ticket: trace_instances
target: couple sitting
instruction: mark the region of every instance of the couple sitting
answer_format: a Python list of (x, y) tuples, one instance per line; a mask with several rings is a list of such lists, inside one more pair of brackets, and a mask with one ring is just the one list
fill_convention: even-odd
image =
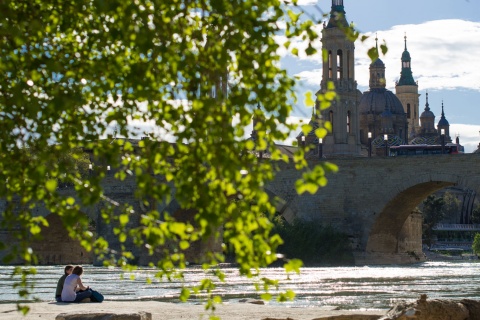
[(98, 302), (103, 302), (103, 296), (97, 292), (93, 290), (88, 286), (84, 286), (81, 280), (81, 276), (83, 273), (83, 266), (77, 266), (67, 265), (65, 268), (65, 273), (59, 280), (57, 284), (56, 295), (56, 302), (80, 302), (85, 299), (89, 298), (91, 301)]

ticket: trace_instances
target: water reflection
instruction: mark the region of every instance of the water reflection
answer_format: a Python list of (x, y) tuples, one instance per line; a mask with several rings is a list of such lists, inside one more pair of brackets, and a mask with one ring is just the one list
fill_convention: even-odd
[[(280, 290), (292, 289), (297, 295), (295, 301), (286, 303), (291, 306), (302, 307), (329, 305), (337, 306), (342, 309), (384, 309), (401, 300), (411, 301), (417, 299), (421, 293), (426, 293), (431, 298), (466, 298), (475, 299), (479, 296), (480, 280), (478, 276), (480, 265), (474, 261), (463, 262), (429, 262), (411, 266), (332, 267), (316, 268), (303, 268), (301, 275), (290, 275), (288, 280), (282, 268), (270, 268), (262, 270), (262, 276), (281, 280)], [(185, 273), (185, 281), (175, 280), (171, 281), (154, 279), (155, 270), (144, 268), (133, 273), (134, 280), (129, 279), (130, 274), (125, 274), (125, 279), (121, 280), (122, 270), (86, 266), (83, 278), (84, 283), (103, 293), (107, 300), (127, 301), (142, 300), (151, 300), (177, 302), (182, 286), (196, 285), (206, 275), (202, 269), (191, 267)], [(216, 294), (221, 295), (224, 301), (235, 302), (243, 298), (259, 298), (251, 279), (239, 277), (236, 268), (225, 268), (226, 282), (217, 284)], [(37, 275), (31, 280), (35, 287), (35, 293), (29, 300), (36, 298), (42, 301), (53, 301), (57, 281), (63, 271), (63, 266), (39, 266)], [(3, 303), (19, 301), (19, 297), (12, 285), (19, 280), (10, 278), (13, 267), (2, 266), (0, 270), (0, 301)], [(195, 303), (202, 300), (202, 295), (191, 298), (190, 303)], [(147, 283), (148, 278), (152, 279), (152, 284)]]

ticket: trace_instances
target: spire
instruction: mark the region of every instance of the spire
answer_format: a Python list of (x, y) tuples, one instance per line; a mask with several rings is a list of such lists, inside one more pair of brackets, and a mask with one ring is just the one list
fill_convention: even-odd
[(405, 44), (405, 48), (403, 53), (401, 59), (402, 66), (400, 79), (397, 84), (397, 86), (411, 85), (416, 86), (418, 86), (417, 85), (413, 78), (411, 67), (411, 58), (409, 53), (407, 49), (407, 37), (405, 33), (404, 40)]
[(445, 117), (444, 108), (443, 99), (442, 101), (442, 110), (441, 117), (438, 123), (438, 126), (441, 127), (448, 127), (449, 125), (449, 123)]
[(377, 58), (371, 63), (369, 68), (370, 70), (370, 74), (369, 85), (370, 89), (385, 89), (386, 85), (385, 74), (385, 65), (381, 59), (379, 58), (378, 43), (378, 38), (376, 33), (376, 39), (375, 37), (376, 45), (376, 50)]
[(345, 27), (345, 28), (349, 26), (347, 21), (346, 18), (346, 13), (344, 9), (343, 0), (332, 0), (332, 5), (330, 14), (330, 18), (328, 24), (326, 28)]
[(428, 90), (426, 93), (426, 98), (425, 111), (430, 111), (428, 100)]

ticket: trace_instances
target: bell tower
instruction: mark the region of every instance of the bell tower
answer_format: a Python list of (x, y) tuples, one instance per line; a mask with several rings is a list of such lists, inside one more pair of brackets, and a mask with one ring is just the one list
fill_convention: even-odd
[(324, 25), (322, 33), (322, 49), (327, 58), (323, 63), (323, 70), (319, 93), (326, 92), (329, 81), (334, 84), (338, 99), (332, 102), (331, 106), (327, 109), (321, 111), (322, 121), (329, 121), (332, 125), (332, 132), (329, 132), (323, 141), (323, 152), (328, 158), (328, 155), (360, 155), (360, 150), (358, 104), (362, 93), (357, 88), (357, 84), (355, 80), (354, 60), (355, 56), (354, 53), (355, 49), (354, 42), (347, 35), (353, 27), (349, 25), (346, 19), (346, 13), (344, 9), (343, 0), (332, 0), (332, 5), (328, 24)]
[(411, 68), (411, 58), (407, 48), (407, 38), (405, 34), (404, 40), (405, 42), (405, 47), (401, 59), (402, 66), (400, 79), (396, 83), (396, 95), (402, 103), (407, 118), (409, 131), (408, 136), (408, 140), (412, 140), (420, 131), (419, 115), (419, 102), (418, 85), (414, 80)]

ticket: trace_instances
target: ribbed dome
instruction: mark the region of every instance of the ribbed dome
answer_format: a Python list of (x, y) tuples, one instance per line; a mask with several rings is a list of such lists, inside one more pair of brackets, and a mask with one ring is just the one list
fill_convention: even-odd
[(441, 117), (438, 123), (438, 126), (449, 126), (449, 122), (447, 121), (445, 117), (443, 101), (442, 102), (442, 110)]
[(428, 110), (423, 111), (420, 117), (421, 118), (435, 118), (435, 116), (432, 111), (431, 112), (429, 108)]
[(446, 119), (442, 117), (439, 121), (438, 124), (438, 126), (449, 126), (449, 123), (447, 119), (446, 121)]
[(384, 88), (375, 88), (365, 92), (362, 95), (359, 106), (360, 113), (364, 114), (367, 113), (371, 113), (382, 114), (385, 110), (387, 105), (392, 114), (403, 114), (405, 113), (402, 105), (399, 99), (395, 95), (394, 93)]

